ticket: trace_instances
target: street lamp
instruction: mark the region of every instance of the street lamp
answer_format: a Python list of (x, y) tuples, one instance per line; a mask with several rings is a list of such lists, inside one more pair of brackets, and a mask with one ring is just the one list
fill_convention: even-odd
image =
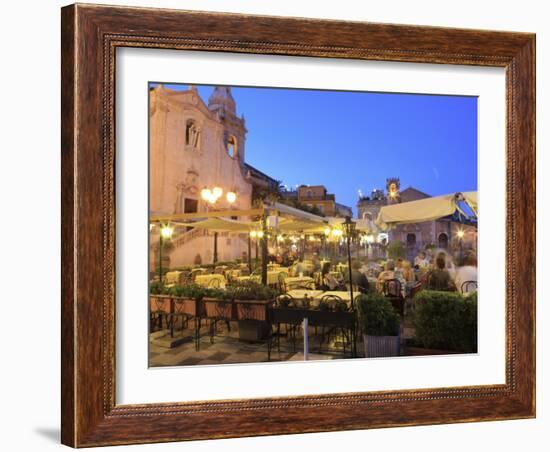
[[(352, 311), (354, 311), (354, 306), (353, 283), (352, 277), (351, 254), (350, 245), (352, 236), (354, 235), (356, 226), (355, 222), (352, 220), (350, 216), (346, 216), (343, 225), (346, 234), (346, 238), (348, 259), (348, 272), (350, 288), (351, 306)], [(355, 327), (352, 332), (353, 346), (353, 354), (355, 357), (357, 352), (356, 347)]]
[(348, 272), (350, 288), (351, 302), (352, 310), (354, 306), (353, 293), (352, 268), (351, 263), (351, 248), (350, 250), (351, 239), (354, 234), (356, 226), (354, 221), (351, 220), (352, 217), (346, 216), (344, 223), (343, 221), (343, 226), (345, 231), (347, 248), (348, 260)]
[(459, 228), (456, 234), (459, 241), (459, 253), (460, 259), (462, 262), (463, 256), (463, 246), (464, 230)]
[[(205, 186), (201, 191), (201, 198), (207, 202), (207, 210), (209, 210), (209, 206), (214, 206), (223, 195), (223, 190), (220, 186), (216, 186), (211, 189)], [(236, 202), (237, 196), (235, 191), (228, 191), (225, 197), (227, 202), (231, 205)], [(218, 236), (218, 232), (214, 232), (214, 244), (213, 263), (216, 264), (218, 256), (217, 248)]]
[(173, 233), (173, 229), (174, 228), (167, 224), (161, 226), (159, 232), (159, 279), (162, 284), (163, 279), (162, 270), (162, 255), (163, 241), (171, 239)]

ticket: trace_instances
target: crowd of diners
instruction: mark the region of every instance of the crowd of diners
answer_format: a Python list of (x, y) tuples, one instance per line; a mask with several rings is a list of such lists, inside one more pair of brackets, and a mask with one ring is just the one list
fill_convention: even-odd
[[(352, 258), (351, 263), (351, 278), (354, 289), (362, 293), (375, 291), (383, 292), (384, 282), (392, 280), (399, 281), (404, 297), (408, 296), (414, 288), (420, 285), (425, 289), (443, 291), (458, 291), (462, 293), (468, 293), (477, 290), (477, 256), (475, 250), (467, 250), (461, 255), (454, 256), (443, 250), (421, 250), (416, 256), (412, 262), (403, 258), (375, 260)], [(314, 253), (309, 260), (300, 260), (297, 255), (290, 252), (286, 252), (281, 255), (270, 256), (270, 262), (289, 268), (289, 276), (310, 276), (314, 278), (318, 289), (329, 291), (342, 290), (349, 290), (349, 276), (347, 263), (341, 262), (336, 263), (321, 259)]]

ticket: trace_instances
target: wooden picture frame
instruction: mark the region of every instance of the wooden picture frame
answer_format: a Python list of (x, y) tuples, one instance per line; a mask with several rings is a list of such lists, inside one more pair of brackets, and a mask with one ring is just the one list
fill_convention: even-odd
[[(535, 38), (534, 34), (350, 22), (87, 5), (74, 5), (62, 8), (62, 404), (62, 443), (75, 447), (359, 429), (396, 426), (526, 418), (535, 417)], [(506, 71), (506, 359), (506, 384), (499, 385), (335, 394), (308, 396), (120, 406), (115, 404), (115, 147), (114, 122), (115, 50), (119, 47), (137, 47), (375, 60), (504, 67)]]

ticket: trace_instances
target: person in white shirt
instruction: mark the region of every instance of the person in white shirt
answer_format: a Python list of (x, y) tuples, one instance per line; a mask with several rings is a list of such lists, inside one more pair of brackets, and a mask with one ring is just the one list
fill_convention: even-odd
[(428, 267), (429, 263), (428, 259), (427, 258), (426, 252), (422, 251), (420, 251), (418, 255), (415, 257), (414, 264), (418, 266), (423, 268)]
[[(466, 256), (464, 260), (464, 265), (460, 267), (456, 270), (455, 277), (455, 284), (458, 290), (462, 293), (466, 293), (475, 292), (477, 289), (477, 258), (474, 252), (469, 252)], [(470, 282), (467, 284), (463, 283)]]

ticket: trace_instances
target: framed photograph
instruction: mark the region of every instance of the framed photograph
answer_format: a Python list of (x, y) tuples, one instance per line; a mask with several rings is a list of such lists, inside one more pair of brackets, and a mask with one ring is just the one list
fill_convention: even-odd
[(62, 9), (62, 443), (78, 447), (525, 418), (535, 417), (535, 38), (534, 34), (72, 4)]

